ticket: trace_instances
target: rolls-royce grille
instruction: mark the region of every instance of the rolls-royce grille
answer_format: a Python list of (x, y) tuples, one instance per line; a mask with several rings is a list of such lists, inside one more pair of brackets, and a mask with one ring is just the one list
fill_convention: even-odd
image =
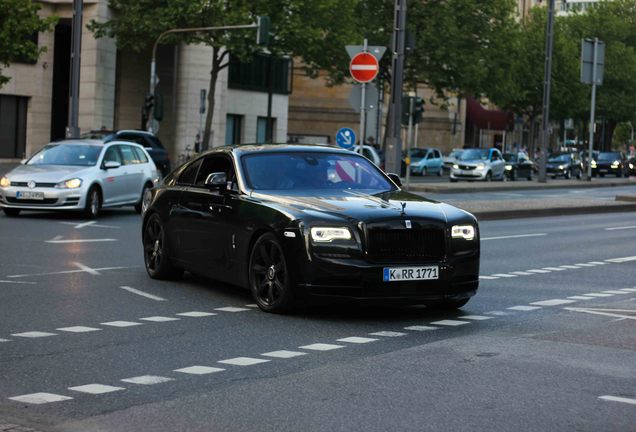
[(419, 259), (442, 260), (445, 255), (445, 234), (443, 229), (439, 228), (428, 228), (424, 229), (372, 229), (368, 231), (368, 255), (371, 260), (378, 261), (387, 261), (400, 262), (411, 261), (415, 259)]

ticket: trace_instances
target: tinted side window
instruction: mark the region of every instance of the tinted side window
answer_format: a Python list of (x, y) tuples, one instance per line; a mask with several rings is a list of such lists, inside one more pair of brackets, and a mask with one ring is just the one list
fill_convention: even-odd
[(132, 148), (137, 160), (140, 161), (137, 163), (148, 163), (148, 160), (145, 154), (141, 149), (136, 147), (132, 147)]
[(194, 184), (202, 159), (198, 159), (186, 167), (180, 174), (177, 180), (177, 184), (182, 185), (189, 185)]
[(153, 136), (148, 136), (146, 137), (149, 142), (151, 147), (153, 148), (160, 149), (164, 149), (164, 147), (161, 142), (157, 137)]
[(120, 153), (118, 149), (119, 146), (112, 146), (107, 149), (105, 154), (104, 157), (103, 162), (107, 162), (112, 161), (122, 164), (122, 159)]
[(435, 150), (434, 153), (434, 157), (437, 158), (441, 158), (441, 155), (439, 151), (437, 150)]
[(363, 148), (363, 156), (372, 161), (374, 161), (373, 154), (368, 148)]
[(125, 134), (121, 134), (117, 135), (117, 139), (136, 143), (146, 147), (148, 146), (143, 136), (138, 135), (134, 134), (129, 134), (123, 133)]

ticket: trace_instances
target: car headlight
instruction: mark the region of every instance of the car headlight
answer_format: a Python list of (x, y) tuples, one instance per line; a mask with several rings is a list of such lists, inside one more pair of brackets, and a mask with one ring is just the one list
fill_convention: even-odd
[(6, 188), (4, 187), (9, 187), (11, 183), (9, 179), (8, 178), (3, 176), (3, 177), (0, 178), (0, 187)]
[(477, 166), (478, 169), (482, 169), (485, 168), (485, 164), (481, 163), (480, 162)]
[(564, 165), (560, 165), (559, 164), (558, 169), (561, 170), (565, 169), (565, 166)]
[(512, 170), (512, 166), (510, 165), (506, 165), (505, 168), (507, 171), (511, 171)]
[(629, 166), (630, 169), (634, 169), (634, 164), (630, 163)]
[(459, 169), (459, 165), (457, 164), (453, 164), (452, 167), (454, 169)]
[(318, 242), (330, 242), (334, 240), (347, 240), (351, 239), (351, 234), (348, 228), (342, 227), (312, 227), (310, 231), (313, 241)]
[(614, 161), (611, 165), (612, 168), (618, 168), (619, 166), (619, 161)]
[(82, 184), (82, 180), (78, 178), (73, 178), (75, 179), (72, 179), (60, 182), (55, 185), (56, 188), (73, 189), (79, 188)]
[(592, 168), (596, 168), (597, 166), (596, 162), (593, 160), (591, 162), (591, 166)]
[(452, 238), (462, 238), (466, 240), (473, 240), (475, 237), (475, 230), (474, 226), (470, 225), (456, 225), (452, 227)]

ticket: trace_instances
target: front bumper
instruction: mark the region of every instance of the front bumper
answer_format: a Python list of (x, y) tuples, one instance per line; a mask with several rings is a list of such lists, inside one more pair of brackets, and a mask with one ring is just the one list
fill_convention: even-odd
[(450, 177), (452, 179), (461, 180), (459, 179), (474, 180), (485, 180), (489, 170), (488, 166), (484, 168), (475, 168), (470, 170), (466, 170), (451, 168)]
[[(76, 189), (37, 188), (31, 189), (24, 187), (11, 186), (6, 188), (0, 188), (0, 208), (11, 208), (25, 210), (78, 210), (83, 209), (85, 205), (86, 193), (84, 186)], [(28, 199), (21, 199), (17, 198), (17, 192), (40, 192), (44, 194), (44, 199), (40, 200)]]
[(623, 170), (620, 166), (613, 166), (609, 164), (597, 164), (597, 168), (592, 168), (592, 171), (593, 175), (602, 174), (606, 174), (615, 175), (619, 174), (623, 172)]

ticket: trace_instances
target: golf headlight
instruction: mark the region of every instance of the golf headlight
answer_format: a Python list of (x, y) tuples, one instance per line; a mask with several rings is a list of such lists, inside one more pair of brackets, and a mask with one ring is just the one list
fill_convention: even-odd
[(612, 168), (618, 168), (619, 164), (619, 161), (614, 161), (611, 165)]
[(8, 178), (3, 176), (3, 177), (0, 178), (0, 187), (9, 187), (11, 183), (9, 179)]
[(591, 166), (592, 168), (596, 168), (597, 166), (596, 162), (593, 160), (591, 162)]
[(510, 165), (506, 165), (505, 168), (507, 171), (511, 171), (512, 170), (512, 166)]
[(559, 165), (558, 168), (560, 170), (562, 170), (566, 167), (563, 165)]
[(459, 165), (457, 164), (453, 164), (452, 167), (454, 169), (459, 169)]
[(78, 178), (68, 180), (57, 183), (55, 187), (57, 188), (70, 189), (74, 189), (79, 188), (82, 184), (82, 180)]
[(475, 228), (471, 225), (456, 225), (452, 227), (452, 238), (462, 238), (466, 240), (473, 240), (475, 237)]
[(330, 242), (334, 240), (351, 240), (351, 234), (348, 228), (320, 227), (314, 227), (310, 229), (311, 236), (313, 241), (318, 242)]
[(480, 162), (477, 166), (478, 169), (482, 169), (485, 168), (485, 164), (481, 163)]

